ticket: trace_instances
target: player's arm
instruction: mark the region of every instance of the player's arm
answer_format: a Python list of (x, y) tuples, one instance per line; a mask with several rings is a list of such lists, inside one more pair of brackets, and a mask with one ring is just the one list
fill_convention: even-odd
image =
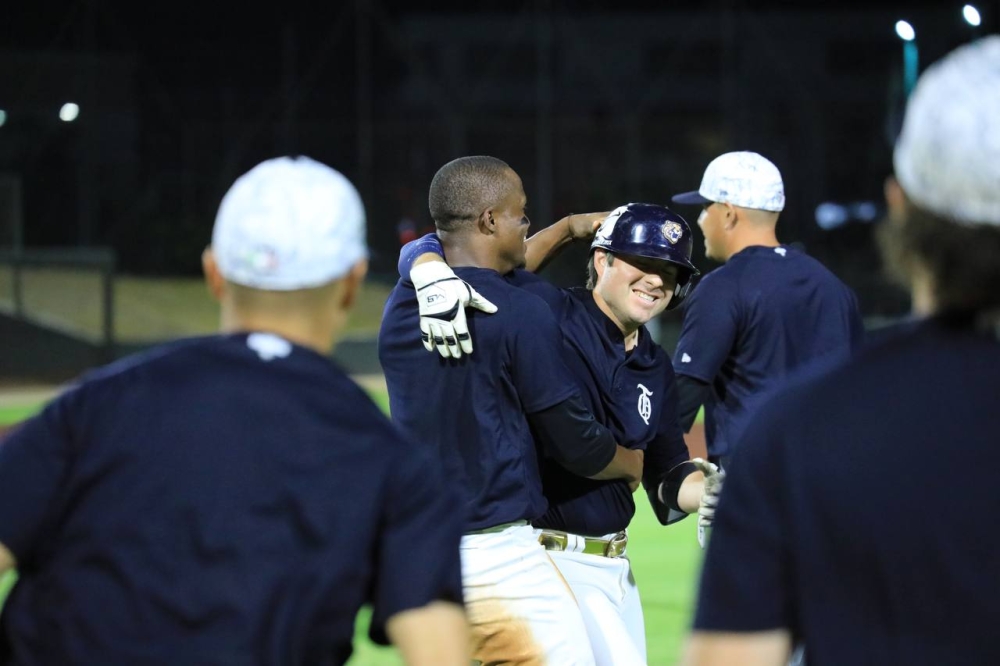
[(711, 388), (709, 383), (697, 378), (685, 375), (677, 375), (676, 380), (678, 399), (678, 420), (684, 432), (690, 432), (701, 406), (708, 400)]
[(472, 354), (473, 344), (468, 329), (465, 308), (472, 307), (487, 313), (495, 313), (497, 308), (457, 275), (445, 262), (442, 245), (435, 234), (428, 234), (405, 245), (401, 251), (398, 266), (400, 277), (413, 283), (416, 292), (420, 316), (419, 323), (423, 345), (429, 351), (437, 350), (442, 357), (460, 358), (463, 354)]
[(541, 270), (553, 259), (572, 241), (592, 238), (600, 224), (610, 213), (605, 211), (596, 213), (572, 214), (539, 231), (526, 240), (525, 249), (525, 269), (531, 272), (537, 272)]
[(742, 633), (695, 631), (688, 640), (682, 662), (682, 666), (729, 666), (733, 664), (744, 666), (782, 666), (788, 663), (791, 646), (790, 633), (786, 630), (773, 630), (767, 631)]
[(597, 480), (621, 479), (636, 485), (642, 477), (644, 452), (617, 445), (611, 433), (597, 421), (578, 395), (574, 395), (555, 405), (527, 415), (534, 435), (548, 455), (560, 465), (574, 474)]
[(7, 547), (0, 543), (0, 576), (7, 571), (16, 567), (16, 561), (13, 555)]
[(460, 605), (446, 602), (433, 602), (426, 606), (397, 613), (388, 619), (386, 626), (387, 636), (399, 651), (405, 664), (409, 666), (468, 666), (469, 656), (468, 627), (463, 609)]

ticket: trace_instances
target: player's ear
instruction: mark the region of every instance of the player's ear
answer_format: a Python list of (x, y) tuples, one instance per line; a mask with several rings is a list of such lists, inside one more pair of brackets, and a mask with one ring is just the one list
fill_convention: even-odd
[(215, 300), (220, 301), (225, 288), (225, 280), (222, 276), (218, 268), (211, 246), (209, 246), (202, 252), (202, 265), (208, 291)]
[(726, 230), (731, 230), (735, 228), (739, 219), (739, 211), (734, 205), (728, 202), (725, 202), (721, 204), (725, 207), (724, 220), (723, 225)]
[(486, 235), (493, 235), (496, 231), (496, 224), (492, 209), (486, 209), (481, 214), (477, 220), (477, 225), (480, 232)]
[(890, 219), (898, 219), (903, 217), (908, 207), (908, 201), (905, 193), (897, 180), (894, 176), (891, 175), (886, 178), (884, 185), (884, 193), (888, 211), (888, 215)]
[(607, 266), (611, 263), (610, 259), (611, 255), (603, 249), (598, 248), (594, 250), (594, 267), (597, 277), (597, 281), (600, 280)]
[(342, 280), (344, 284), (341, 300), (341, 307), (345, 310), (351, 309), (355, 303), (368, 269), (368, 259), (361, 259), (353, 265), (347, 274)]

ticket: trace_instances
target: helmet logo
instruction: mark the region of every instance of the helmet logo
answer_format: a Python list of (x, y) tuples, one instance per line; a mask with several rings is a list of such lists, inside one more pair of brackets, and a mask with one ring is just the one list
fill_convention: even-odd
[(680, 241), (683, 235), (683, 227), (678, 223), (673, 221), (669, 221), (664, 223), (661, 229), (663, 235), (671, 244), (675, 244)]

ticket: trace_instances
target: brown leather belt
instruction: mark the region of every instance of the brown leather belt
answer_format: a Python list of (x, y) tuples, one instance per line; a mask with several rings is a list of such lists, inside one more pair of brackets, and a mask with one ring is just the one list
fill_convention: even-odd
[[(626, 531), (622, 531), (609, 538), (583, 537), (559, 531), (544, 529), (540, 532), (538, 539), (540, 544), (547, 550), (558, 551), (582, 552), (588, 554), (614, 558), (622, 556), (625, 552), (628, 539)], [(584, 543), (582, 551), (576, 545), (581, 539)]]

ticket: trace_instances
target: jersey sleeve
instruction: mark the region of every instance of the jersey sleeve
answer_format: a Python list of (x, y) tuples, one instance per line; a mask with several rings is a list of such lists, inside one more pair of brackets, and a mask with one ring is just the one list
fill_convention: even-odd
[(793, 573), (791, 569), (789, 511), (784, 499), (788, 491), (784, 482), (786, 463), (782, 455), (786, 429), (778, 420), (776, 409), (767, 409), (751, 424), (727, 472), (727, 480), (720, 499), (702, 573), (694, 627), (704, 631), (753, 632), (785, 628), (793, 631), (794, 605), (790, 584)]
[(371, 602), (374, 609), (368, 635), (378, 644), (388, 644), (386, 622), (397, 613), (422, 607), (435, 601), (463, 603), (459, 548), (465, 516), (454, 508), (461, 503), (446, 484), (437, 466), (433, 465), (428, 454), (415, 445), (406, 451), (406, 459), (397, 461), (393, 467), (387, 485)]
[(711, 383), (727, 358), (737, 337), (739, 321), (739, 309), (737, 287), (732, 282), (717, 275), (710, 274), (703, 279), (688, 299), (685, 309), (681, 333), (673, 359), (674, 368), (676, 373), (696, 378)]
[(0, 540), (13, 554), (22, 567), (29, 561), (44, 531), (50, 509), (59, 489), (63, 484), (71, 463), (72, 430), (70, 425), (68, 397), (63, 396), (52, 403), (40, 414), (18, 426), (4, 439), (0, 440)]
[(672, 480), (678, 487), (684, 478), (695, 471), (694, 465), (678, 468), (689, 459), (689, 454), (678, 418), (678, 397), (672, 371), (666, 384), (667, 388), (662, 404), (657, 430), (653, 439), (648, 444), (645, 452), (643, 474), (643, 486), (656, 516), (662, 525), (666, 525), (683, 519), (687, 514), (676, 510), (659, 500), (658, 493), (660, 484), (673, 472)]
[(513, 332), (510, 352), (512, 379), (524, 412), (530, 414), (546, 409), (579, 393), (574, 380), (564, 361), (561, 334), (554, 315), (545, 302), (535, 295), (526, 292), (512, 302), (515, 310), (516, 324), (512, 326)]

